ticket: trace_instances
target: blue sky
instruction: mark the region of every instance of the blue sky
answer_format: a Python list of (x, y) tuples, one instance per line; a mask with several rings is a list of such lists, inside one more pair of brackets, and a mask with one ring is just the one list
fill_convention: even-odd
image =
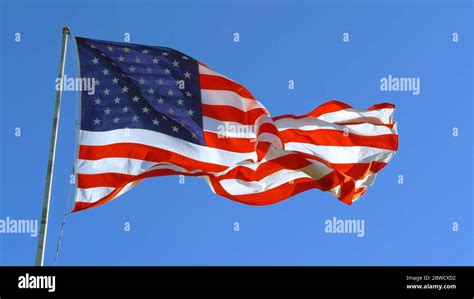
[[(363, 198), (351, 207), (318, 190), (310, 190), (273, 206), (257, 207), (243, 205), (214, 195), (203, 179), (188, 178), (180, 185), (178, 176), (149, 179), (121, 197), (101, 207), (68, 216), (57, 265), (473, 265), (472, 118), (473, 79), (472, 50), (472, 2), (466, 1), (258, 1), (65, 1), (1, 1), (0, 101), (0, 219), (40, 219), (59, 58), (62, 26), (69, 25), (74, 35), (123, 42), (124, 33), (129, 32), (133, 43), (172, 47), (190, 55), (244, 85), (265, 105), (272, 115), (305, 113), (330, 99), (338, 99), (361, 109), (383, 101), (395, 104), (400, 138), (399, 151)], [(63, 214), (72, 204), (67, 202), (75, 145), (76, 93), (64, 92), (63, 97), (45, 264), (52, 264)], [(24, 234), (0, 234), (0, 265), (34, 265), (37, 239)], [(381, 92), (379, 79), (391, 75), (401, 77), (420, 77), (421, 93), (417, 97), (408, 92)], [(359, 238), (352, 234), (325, 234), (324, 222), (331, 218), (365, 220), (365, 237)], [(65, 75), (76, 76), (75, 48), (70, 43)], [(350, 34), (350, 43), (341, 42), (344, 31)], [(288, 80), (295, 80), (295, 90), (288, 90)], [(459, 33), (459, 43), (452, 42), (453, 31)], [(240, 43), (233, 43), (234, 32), (240, 33)], [(240, 222), (240, 232), (234, 232), (234, 222)], [(452, 137), (453, 126), (459, 129), (459, 136)], [(16, 127), (21, 128), (21, 137), (14, 137)], [(21, 33), (21, 42), (15, 43), (16, 32)], [(404, 184), (398, 184), (398, 175), (404, 175)], [(453, 222), (459, 223), (459, 231), (453, 231)], [(130, 223), (130, 231), (123, 230), (126, 222)]]

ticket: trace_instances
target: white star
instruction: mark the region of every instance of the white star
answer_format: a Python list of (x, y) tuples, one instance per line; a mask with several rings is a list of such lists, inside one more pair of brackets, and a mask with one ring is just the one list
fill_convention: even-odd
[(118, 59), (119, 59), (120, 62), (124, 62), (124, 58), (125, 59), (121, 54)]
[(182, 56), (182, 59), (187, 60), (188, 60), (188, 57), (186, 56)]
[(141, 99), (137, 96), (135, 96), (132, 98), (133, 102), (139, 102), (139, 99)]
[(166, 52), (163, 52), (162, 54), (163, 56), (167, 56), (170, 55)]
[(194, 111), (190, 109), (187, 111), (188, 115), (189, 116), (193, 116), (194, 112)]
[(142, 53), (147, 54), (150, 52), (146, 49), (142, 51)]
[(187, 70), (184, 74), (185, 78), (188, 79), (190, 78), (191, 72), (190, 74)]
[(179, 67), (179, 62), (175, 60), (173, 62), (173, 66), (175, 67)]
[(153, 121), (154, 126), (155, 125), (159, 125), (159, 121), (155, 118)]
[(110, 91), (107, 87), (104, 91), (105, 96), (106, 95), (109, 95), (110, 93)]
[(154, 59), (151, 61), (155, 64), (158, 64), (159, 60), (159, 58), (158, 60), (155, 56)]
[(154, 94), (154, 89), (152, 88), (151, 87), (148, 91), (149, 94)]
[(119, 104), (120, 103), (120, 99), (118, 96), (115, 98), (114, 99), (115, 104)]
[(106, 68), (105, 67), (103, 71), (102, 71), (104, 75), (105, 77), (105, 75), (109, 75), (109, 70)]
[(181, 99), (180, 98), (177, 102), (178, 105), (183, 105), (183, 100)]
[(197, 139), (197, 135), (193, 132), (192, 134), (192, 138)]
[(95, 85), (98, 86), (100, 85), (100, 81), (99, 80), (95, 80)]
[(130, 72), (135, 72), (135, 68), (136, 69), (134, 66), (130, 66), (129, 69)]
[(142, 108), (142, 112), (145, 113), (147, 113), (148, 115), (149, 109), (147, 107), (143, 107), (145, 108)]
[(93, 119), (94, 123), (94, 125), (100, 125), (101, 119), (100, 121), (97, 117), (94, 121)]
[(174, 110), (171, 108), (170, 107), (168, 111), (170, 114), (174, 114)]
[(130, 49), (126, 47), (123, 49), (126, 53), (129, 53)]
[(94, 57), (93, 61), (92, 59), (93, 64), (98, 64), (98, 58), (96, 57)]
[(113, 49), (113, 47), (109, 45), (108, 47), (107, 47), (109, 51), (112, 51)]
[(164, 99), (162, 99), (161, 97), (157, 100), (159, 104), (163, 104), (164, 103)]
[(185, 94), (189, 97), (191, 97), (193, 95), (189, 92), (188, 92)]
[(101, 99), (100, 98), (96, 98), (95, 103), (96, 105), (100, 105), (101, 103)]
[(132, 117), (132, 120), (135, 122), (137, 122), (139, 117), (136, 115)]
[(169, 88), (168, 92), (167, 92), (169, 96), (173, 96), (174, 92), (170, 89)]
[(152, 69), (149, 67), (147, 67), (147, 71), (148, 73), (152, 73)]
[(105, 110), (105, 115), (109, 115), (111, 111), (111, 110), (112, 109), (108, 108), (106, 109)]
[(165, 74), (170, 74), (170, 70), (166, 68), (164, 71)]
[(126, 112), (124, 113), (128, 112), (129, 109), (126, 105), (123, 109), (122, 107), (123, 112)]
[(140, 78), (139, 80), (139, 84), (143, 85), (144, 83), (145, 85), (145, 81), (144, 78)]
[(160, 85), (163, 85), (164, 83), (163, 79), (160, 78), (158, 81), (159, 86)]
[(137, 64), (141, 63), (141, 61), (137, 56), (135, 60)]
[(125, 85), (122, 89), (122, 91), (123, 93), (127, 93), (129, 88), (126, 86)]
[(91, 44), (90, 46), (91, 48), (95, 48), (97, 47), (93, 44)]
[(118, 78), (114, 77), (112, 80), (113, 84), (118, 84)]
[(118, 123), (119, 119), (120, 118), (116, 117), (113, 119), (113, 123)]
[(162, 118), (165, 120), (167, 120), (167, 117), (163, 115)]
[(178, 132), (179, 130), (179, 128), (175, 126), (172, 127), (172, 128), (174, 132)]

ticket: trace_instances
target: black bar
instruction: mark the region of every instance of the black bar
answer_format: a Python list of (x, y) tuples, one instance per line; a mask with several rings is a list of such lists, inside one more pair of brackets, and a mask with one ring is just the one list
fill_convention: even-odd
[[(359, 296), (384, 298), (391, 297), (407, 298), (405, 297), (474, 298), (474, 267), (41, 267), (0, 267), (0, 298), (25, 297), (36, 295), (56, 297), (106, 297), (129, 296), (133, 297), (169, 295), (193, 297), (198, 296), (211, 296), (226, 297), (230, 295), (237, 296), (270, 296), (281, 295), (290, 297), (307, 296), (313, 297), (322, 295), (336, 297), (354, 298)], [(39, 289), (19, 288), (20, 276), (26, 277), (27, 272), (30, 278), (34, 276), (55, 276), (55, 292), (48, 292), (47, 288)], [(442, 289), (407, 289), (407, 285), (441, 285)]]

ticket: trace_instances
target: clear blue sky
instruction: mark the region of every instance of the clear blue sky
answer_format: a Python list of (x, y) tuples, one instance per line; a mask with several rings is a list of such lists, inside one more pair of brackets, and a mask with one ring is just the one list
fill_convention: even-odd
[[(185, 1), (45, 1), (41, 4), (31, 1), (1, 0), (0, 97), (0, 218), (40, 219), (55, 93), (54, 86), (58, 68), (62, 25), (69, 25), (74, 35), (122, 42), (124, 32), (131, 33), (131, 42), (175, 48), (192, 56), (247, 87), (273, 115), (306, 113), (327, 100), (337, 99), (361, 109), (383, 101), (398, 105), (395, 117), (399, 125), (400, 149), (363, 198), (351, 207), (318, 190), (310, 190), (278, 204), (264, 207), (247, 206), (214, 195), (203, 179), (189, 178), (181, 185), (177, 176), (149, 179), (116, 200), (98, 208), (68, 216), (58, 265), (473, 265), (472, 115), (473, 85), (472, 44), (473, 13), (471, 1), (313, 1), (203, 1), (199, 4)], [(52, 263), (60, 226), (66, 206), (74, 154), (76, 93), (65, 92), (63, 99), (45, 264)], [(22, 234), (0, 234), (0, 265), (34, 265), (37, 239)], [(421, 94), (379, 91), (379, 79), (388, 75), (421, 78)], [(365, 220), (365, 236), (325, 234), (324, 221), (332, 218)], [(70, 43), (65, 75), (76, 76), (75, 48)], [(342, 32), (350, 33), (350, 43), (342, 43)], [(240, 43), (233, 43), (233, 32), (240, 32)], [(459, 43), (452, 43), (452, 32), (459, 32)], [(295, 90), (288, 90), (288, 80), (295, 80)], [(459, 137), (452, 137), (452, 127), (459, 127)], [(21, 33), (21, 43), (14, 43), (15, 32)], [(235, 221), (240, 222), (240, 233), (233, 230)], [(131, 232), (124, 231), (124, 222), (130, 222)], [(397, 184), (399, 174), (404, 175), (404, 185)], [(459, 232), (452, 231), (454, 221), (459, 222)], [(16, 126), (21, 128), (21, 137), (14, 136)]]

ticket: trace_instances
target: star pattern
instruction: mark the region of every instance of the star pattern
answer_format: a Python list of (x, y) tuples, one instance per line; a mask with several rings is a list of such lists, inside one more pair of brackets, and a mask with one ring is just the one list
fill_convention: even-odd
[(86, 91), (82, 93), (82, 106), (81, 129), (91, 131), (105, 131), (128, 128), (136, 128), (152, 130), (199, 144), (205, 144), (203, 136), (202, 121), (202, 112), (199, 81), (198, 62), (191, 58), (175, 50), (167, 48), (77, 38), (81, 73), (83, 78), (94, 78), (97, 86), (95, 95), (89, 95)]

